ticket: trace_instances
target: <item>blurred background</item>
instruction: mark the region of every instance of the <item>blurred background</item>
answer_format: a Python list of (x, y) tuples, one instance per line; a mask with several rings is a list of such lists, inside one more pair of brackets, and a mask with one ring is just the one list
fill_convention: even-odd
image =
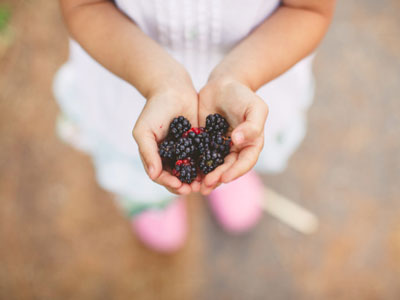
[(112, 197), (97, 186), (90, 158), (61, 143), (55, 136), (55, 122), (58, 110), (52, 95), (52, 77), (68, 56), (67, 35), (56, 0), (1, 0), (0, 5), (0, 299), (306, 299), (400, 299), (400, 12), (399, 0), (338, 1), (336, 16), (327, 36), (319, 49), (315, 64), (317, 84), (316, 100), (309, 113), (309, 129), (307, 137), (283, 174), (263, 177), (269, 187), (306, 208), (318, 217), (320, 225), (316, 233), (304, 235), (266, 213), (260, 225), (248, 235), (237, 237), (228, 236), (217, 227), (202, 198), (195, 195), (190, 200), (190, 236), (188, 245), (176, 255), (164, 256), (151, 253), (141, 246), (130, 231), (129, 222), (123, 218), (112, 201)]

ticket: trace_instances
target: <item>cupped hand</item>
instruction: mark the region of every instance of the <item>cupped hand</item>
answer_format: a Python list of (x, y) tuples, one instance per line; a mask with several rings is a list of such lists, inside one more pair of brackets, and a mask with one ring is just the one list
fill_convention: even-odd
[(183, 183), (169, 172), (163, 169), (162, 162), (158, 152), (158, 145), (167, 135), (170, 122), (177, 116), (183, 115), (191, 122), (192, 126), (198, 126), (197, 117), (197, 113), (198, 101), (196, 91), (192, 88), (183, 89), (179, 88), (177, 89), (169, 89), (158, 92), (149, 97), (137, 121), (133, 130), (133, 136), (138, 145), (141, 159), (148, 176), (157, 183), (164, 186), (171, 192), (176, 194), (183, 195), (199, 191), (200, 187), (200, 183), (197, 179), (190, 184)]
[(233, 129), (231, 136), (233, 144), (230, 154), (225, 158), (225, 162), (220, 166), (203, 178), (200, 189), (202, 194), (207, 195), (216, 187), (221, 183), (227, 183), (234, 180), (249, 171), (256, 163), (264, 143), (264, 127), (268, 113), (268, 108), (264, 101), (243, 83), (232, 79), (224, 79), (222, 80), (210, 80), (203, 89), (199, 92), (199, 117), (200, 125), (204, 126), (205, 119), (210, 114), (219, 113), (225, 117)]

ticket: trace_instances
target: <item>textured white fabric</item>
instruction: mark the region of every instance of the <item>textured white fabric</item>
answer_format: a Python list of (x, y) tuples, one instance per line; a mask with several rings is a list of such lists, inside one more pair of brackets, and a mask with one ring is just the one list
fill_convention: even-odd
[[(73, 142), (77, 146), (92, 156), (100, 185), (108, 190), (137, 202), (157, 202), (170, 196), (169, 192), (149, 180), (141, 165), (136, 144), (132, 138), (131, 131), (144, 105), (144, 99), (132, 86), (115, 76), (96, 62), (76, 42), (70, 41), (70, 59), (57, 73), (54, 84), (55, 95), (63, 114), (78, 128), (82, 147)], [(205, 83), (210, 72), (228, 51), (274, 11), (279, 4), (279, 0), (196, 0), (116, 0), (116, 5), (147, 34), (163, 46), (167, 51), (187, 68), (198, 91)], [(257, 93), (269, 104), (270, 112), (265, 129), (265, 146), (256, 167), (262, 172), (278, 172), (284, 169), (290, 156), (295, 150), (305, 135), (306, 125), (306, 112), (312, 100), (313, 92), (312, 57), (308, 57), (281, 76), (263, 87)]]

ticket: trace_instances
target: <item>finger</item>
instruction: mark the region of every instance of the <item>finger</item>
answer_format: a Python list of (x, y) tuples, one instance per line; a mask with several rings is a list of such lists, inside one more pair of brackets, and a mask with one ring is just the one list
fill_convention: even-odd
[(233, 164), (237, 159), (237, 155), (238, 156), (236, 152), (231, 152), (225, 159), (225, 163), (218, 167), (213, 171), (205, 176), (202, 183), (202, 188), (208, 188), (214, 186), (219, 180), (220, 182), (221, 175), (227, 171)]
[(178, 195), (186, 195), (190, 194), (192, 190), (190, 186), (186, 184), (183, 184), (180, 188), (174, 189), (176, 188), (172, 188), (165, 186), (166, 189), (172, 193)]
[(181, 195), (187, 195), (191, 193), (192, 191), (192, 189), (190, 185), (185, 183), (184, 185), (183, 183), (181, 187), (177, 189), (177, 192)]
[(158, 153), (158, 147), (155, 136), (150, 132), (144, 133), (143, 131), (134, 129), (133, 134), (138, 146), (141, 158), (146, 171), (150, 178), (154, 180), (159, 177), (162, 171), (162, 164), (161, 159)]
[(182, 186), (182, 182), (177, 178), (166, 171), (162, 171), (159, 177), (156, 178), (155, 182), (166, 187), (166, 188), (177, 189), (181, 187)]
[(193, 191), (192, 190), (191, 186), (185, 183), (183, 183), (176, 177), (172, 175), (166, 171), (162, 171), (161, 175), (155, 180), (155, 182), (166, 187), (169, 191), (175, 194), (180, 195), (185, 195), (189, 194)]
[(179, 196), (185, 195), (188, 193), (183, 193), (178, 190), (180, 189), (174, 189), (168, 188), (166, 187), (167, 190), (172, 193)]
[[(212, 172), (210, 173), (204, 178), (200, 191), (202, 195), (207, 195), (218, 186), (221, 182), (221, 177), (223, 173), (232, 166), (237, 159), (237, 153), (233, 152), (226, 157), (226, 162), (222, 165), (217, 168)], [(205, 183), (204, 181), (205, 179), (206, 181)]]
[(252, 142), (263, 134), (265, 122), (268, 114), (268, 106), (261, 100), (254, 103), (255, 104), (249, 108), (245, 115), (245, 121), (235, 128), (232, 133), (232, 140), (235, 145), (239, 145), (244, 144), (247, 142)]
[(196, 181), (193, 181), (190, 185), (193, 193), (194, 191), (195, 193), (200, 191), (201, 184), (200, 182), (195, 180)]
[(257, 161), (260, 152), (263, 145), (255, 145), (253, 146), (249, 146), (241, 150), (239, 154), (236, 162), (222, 175), (221, 180), (224, 184), (234, 180), (247, 172), (252, 168), (253, 168)]
[(212, 187), (205, 188), (201, 193), (202, 195), (207, 196), (214, 190), (219, 186), (222, 184), (219, 181), (217, 184), (212, 186)]
[(176, 189), (172, 189), (167, 187), (165, 187), (168, 191), (176, 195), (180, 195)]

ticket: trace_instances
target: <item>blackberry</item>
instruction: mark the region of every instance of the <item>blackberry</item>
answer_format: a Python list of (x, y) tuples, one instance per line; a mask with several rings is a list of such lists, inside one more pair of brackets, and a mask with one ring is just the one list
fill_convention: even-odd
[(211, 114), (207, 116), (206, 121), (206, 131), (210, 133), (217, 133), (226, 134), (228, 130), (229, 126), (229, 125), (225, 118), (221, 116), (222, 115), (215, 113), (217, 114)]
[(179, 138), (175, 146), (175, 158), (178, 160), (184, 159), (190, 157), (192, 157), (195, 152), (195, 148), (196, 149), (191, 138), (185, 137), (187, 138)]
[(192, 139), (197, 151), (196, 152), (197, 155), (201, 155), (202, 154), (207, 150), (209, 149), (210, 141), (211, 141), (210, 136), (207, 132), (202, 132), (198, 134)]
[(173, 119), (169, 127), (168, 135), (166, 140), (159, 144), (159, 153), (163, 161), (164, 167), (168, 170), (172, 170), (172, 174), (178, 178), (182, 182), (190, 184), (197, 176), (197, 171), (207, 175), (224, 162), (225, 157), (229, 154), (231, 146), (231, 138), (225, 135), (230, 127), (225, 118), (218, 114), (208, 115), (206, 122), (206, 128), (199, 127), (191, 128), (190, 122), (182, 116)]
[(212, 136), (211, 135), (210, 148), (213, 150), (215, 150), (223, 155), (223, 157), (227, 156), (229, 154), (231, 145), (231, 138), (229, 137), (227, 137), (221, 134), (216, 134)]
[(224, 163), (224, 157), (216, 150), (207, 150), (199, 157), (198, 164), (199, 169), (204, 173), (202, 174), (208, 174), (220, 165)]
[(173, 119), (173, 120), (170, 125), (169, 129), (169, 133), (170, 137), (176, 140), (180, 138), (183, 134), (191, 128), (191, 124), (190, 123), (187, 119), (182, 116), (180, 116), (178, 117)]
[(176, 145), (174, 141), (170, 140), (164, 140), (159, 146), (159, 153), (161, 157), (161, 158), (166, 159), (172, 161), (175, 159), (175, 149)]
[(172, 174), (176, 176), (181, 182), (191, 184), (197, 176), (197, 170), (194, 162), (190, 159), (187, 159), (183, 160), (178, 160), (175, 164), (175, 166), (173, 170), (172, 169)]

